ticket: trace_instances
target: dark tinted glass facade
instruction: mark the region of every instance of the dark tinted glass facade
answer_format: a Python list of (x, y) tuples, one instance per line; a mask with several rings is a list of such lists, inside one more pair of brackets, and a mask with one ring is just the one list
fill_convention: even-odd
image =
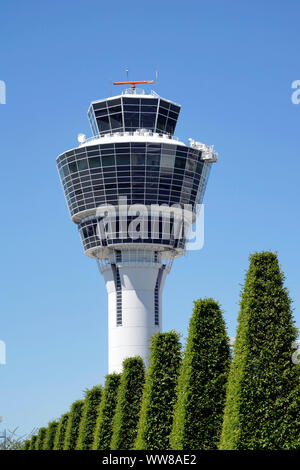
[(127, 205), (138, 204), (148, 205), (157, 204), (192, 204), (201, 203), (205, 189), (211, 164), (201, 160), (201, 151), (182, 145), (160, 143), (130, 142), (85, 146), (69, 151), (58, 157), (57, 163), (69, 209), (72, 217), (83, 211), (96, 208), (101, 205), (118, 205), (119, 197), (127, 197)]
[(88, 116), (92, 130), (94, 135), (115, 132), (131, 132), (140, 129), (147, 129), (155, 132), (173, 135), (176, 127), (178, 117), (180, 110), (180, 106), (158, 97), (151, 97), (124, 96), (114, 99), (109, 99), (92, 103), (88, 112)]

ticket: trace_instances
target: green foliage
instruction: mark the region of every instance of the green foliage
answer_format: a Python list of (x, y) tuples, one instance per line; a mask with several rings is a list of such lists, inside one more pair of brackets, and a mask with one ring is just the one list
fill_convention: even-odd
[(68, 421), (64, 445), (64, 450), (75, 450), (77, 442), (79, 430), (80, 423), (82, 416), (84, 401), (82, 400), (77, 400), (72, 404)]
[(79, 437), (77, 443), (77, 450), (88, 450), (92, 448), (95, 430), (98, 412), (101, 399), (102, 395), (102, 387), (98, 385), (91, 389), (86, 392), (85, 397), (84, 403), (83, 414), (79, 430)]
[(33, 435), (30, 440), (30, 443), (29, 450), (36, 450), (35, 448), (37, 437), (37, 435)]
[(94, 438), (93, 447), (94, 450), (109, 450), (112, 434), (112, 424), (116, 406), (117, 398), (117, 394), (120, 383), (121, 374), (110, 374), (106, 376), (106, 380), (104, 389), (99, 409), (99, 413), (97, 419)]
[(128, 358), (123, 363), (123, 371), (118, 394), (116, 411), (113, 422), (113, 433), (111, 443), (111, 449), (116, 450), (120, 449), (125, 450), (132, 449), (137, 435), (137, 428), (141, 404), (142, 395), (145, 377), (145, 369), (143, 361), (141, 357), (137, 356), (137, 357)]
[(54, 442), (57, 429), (58, 425), (58, 423), (57, 421), (53, 421), (49, 423), (48, 426), (44, 443), (43, 449), (46, 450), (53, 450)]
[(57, 427), (55, 436), (53, 449), (56, 450), (63, 450), (64, 448), (64, 444), (67, 426), (68, 425), (69, 413), (64, 413), (61, 417)]
[(36, 441), (35, 446), (35, 450), (43, 450), (43, 448), (45, 440), (47, 429), (46, 427), (41, 427), (38, 432)]
[(194, 450), (200, 450), (217, 449), (221, 431), (225, 401), (226, 385), (230, 361), (229, 339), (226, 333), (226, 329), (221, 310), (217, 302), (212, 299), (194, 301), (193, 315), (190, 321), (188, 339), (178, 383), (177, 391), (178, 395), (175, 408), (173, 425), (170, 440), (171, 448), (175, 450), (187, 449)]
[(169, 449), (169, 436), (171, 431), (174, 407), (176, 400), (176, 389), (181, 360), (181, 348), (179, 336), (175, 331), (165, 333), (156, 333), (152, 338), (150, 352), (150, 363), (146, 378), (143, 394), (140, 418), (138, 426), (138, 432), (135, 445), (135, 449), (144, 449), (148, 450), (165, 449)]
[(284, 285), (284, 276), (279, 266), (276, 253), (262, 252), (250, 255), (250, 265), (247, 273), (241, 298), (237, 332), (234, 350), (234, 357), (231, 365), (228, 383), (224, 420), (220, 444), (220, 449), (292, 449), (299, 448), (300, 427), (299, 384), (299, 368), (291, 362), (292, 344), (296, 339), (297, 333), (293, 323), (291, 305), (288, 293)]

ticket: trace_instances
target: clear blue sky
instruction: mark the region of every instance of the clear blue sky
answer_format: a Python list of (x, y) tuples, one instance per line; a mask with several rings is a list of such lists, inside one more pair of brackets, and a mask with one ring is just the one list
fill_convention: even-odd
[(77, 132), (90, 134), (86, 113), (90, 101), (109, 96), (111, 80), (124, 80), (127, 66), (130, 79), (153, 79), (155, 69), (159, 71), (158, 94), (182, 104), (182, 111), (176, 135), (186, 141), (190, 137), (214, 145), (219, 154), (219, 162), (213, 166), (206, 194), (205, 244), (203, 249), (174, 262), (173, 269), (166, 282), (163, 303), (164, 331), (175, 327), (185, 338), (194, 300), (207, 295), (219, 300), (224, 310), (229, 334), (234, 337), (237, 317), (240, 286), (247, 268), (249, 252), (260, 250), (278, 250), (280, 262), (287, 276), (286, 284), (294, 301), (296, 324), (300, 327), (299, 178), (300, 167), (299, 144), (300, 106), (291, 103), (291, 82), (300, 78), (299, 61), (299, 2), (291, 0), (239, 1), (125, 1), (102, 2), (91, 0), (39, 2), (31, 0), (24, 2), (4, 2), (1, 6), (1, 58), (0, 77), (7, 85), (7, 104), (0, 107), (1, 157), (1, 298), (0, 339), (7, 343), (7, 364), (0, 367), (0, 414), (4, 419), (0, 429), (19, 427), (20, 434), (46, 424), (67, 410), (73, 401), (81, 397), (83, 390), (97, 383), (103, 383), (107, 368), (107, 297), (103, 279), (97, 271), (96, 263), (84, 255), (75, 225), (70, 221), (55, 165), (56, 155), (77, 145)]

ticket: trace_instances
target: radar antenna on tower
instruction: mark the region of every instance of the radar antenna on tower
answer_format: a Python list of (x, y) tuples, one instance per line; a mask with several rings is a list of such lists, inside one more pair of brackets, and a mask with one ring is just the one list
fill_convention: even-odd
[(128, 85), (128, 84), (132, 85), (133, 90), (134, 89), (136, 88), (136, 84), (149, 84), (154, 83), (154, 80), (149, 80), (147, 81), (133, 81), (115, 82), (112, 84), (117, 85)]

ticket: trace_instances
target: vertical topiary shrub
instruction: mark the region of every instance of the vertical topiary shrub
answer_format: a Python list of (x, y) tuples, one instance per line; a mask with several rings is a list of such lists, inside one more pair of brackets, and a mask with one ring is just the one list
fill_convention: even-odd
[(36, 450), (35, 445), (36, 445), (37, 435), (33, 435), (30, 440), (30, 443), (29, 450)]
[(22, 450), (30, 450), (31, 440), (27, 439), (29, 440), (25, 440), (23, 446)]
[(230, 361), (229, 339), (226, 333), (226, 329), (221, 310), (217, 302), (212, 299), (194, 301), (193, 315), (190, 321), (188, 339), (178, 383), (178, 394), (170, 440), (171, 448), (175, 450), (187, 449), (194, 450), (200, 450), (217, 449), (221, 432), (225, 402), (226, 385)]
[(99, 408), (99, 411), (96, 424), (94, 440), (93, 445), (93, 450), (109, 450), (112, 436), (112, 424), (116, 406), (118, 389), (120, 384), (120, 374), (108, 374), (106, 378), (105, 386)]
[(153, 336), (151, 341), (150, 356), (150, 363), (146, 378), (143, 394), (140, 418), (138, 426), (138, 432), (135, 445), (135, 449), (144, 449), (148, 450), (165, 449), (169, 449), (169, 438), (172, 425), (174, 406), (176, 402), (176, 389), (181, 360), (181, 347), (178, 334), (174, 331), (166, 333), (158, 333)]
[(57, 427), (55, 436), (53, 449), (56, 450), (63, 450), (64, 448), (64, 444), (67, 426), (69, 417), (69, 413), (64, 413), (61, 417)]
[(78, 436), (80, 423), (82, 417), (82, 413), (84, 404), (84, 400), (77, 400), (72, 404), (68, 421), (64, 445), (64, 450), (75, 450), (77, 443)]
[(57, 421), (53, 421), (49, 423), (48, 426), (44, 442), (43, 450), (53, 450), (54, 445), (54, 441), (58, 425)]
[(41, 427), (38, 432), (37, 437), (35, 444), (35, 450), (43, 450), (43, 448), (45, 440), (47, 429), (46, 427)]
[(234, 357), (231, 365), (228, 383), (225, 412), (220, 445), (220, 449), (292, 449), (299, 448), (300, 427), (299, 418), (300, 414), (299, 397), (299, 368), (292, 363), (292, 344), (296, 339), (296, 330), (293, 323), (291, 305), (288, 293), (284, 285), (284, 276), (279, 266), (276, 253), (262, 252), (250, 255), (250, 265), (246, 276), (241, 298), (237, 332), (234, 348)]
[(102, 387), (98, 385), (91, 389), (86, 391), (85, 397), (82, 417), (79, 430), (79, 435), (76, 448), (79, 450), (88, 450), (92, 448), (94, 437), (96, 424), (99, 408), (100, 403), (102, 395)]
[(123, 371), (118, 394), (116, 411), (113, 422), (113, 433), (111, 443), (111, 449), (116, 450), (120, 449), (125, 450), (132, 449), (136, 438), (143, 389), (145, 377), (145, 367), (141, 357), (134, 357), (126, 359), (123, 363)]

